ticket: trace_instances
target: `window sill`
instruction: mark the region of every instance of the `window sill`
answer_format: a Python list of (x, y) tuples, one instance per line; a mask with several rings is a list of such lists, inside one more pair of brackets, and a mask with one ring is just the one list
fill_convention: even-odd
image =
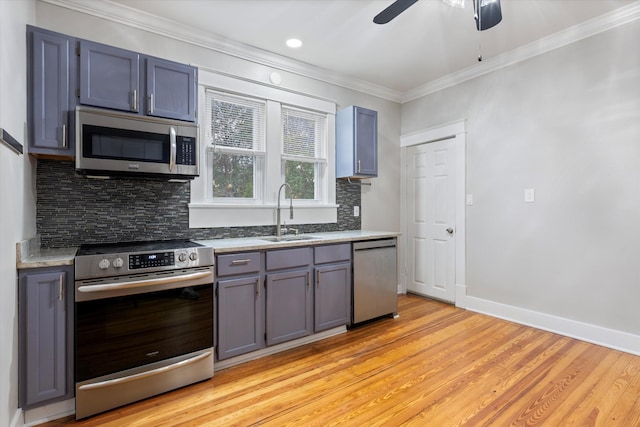
[[(276, 225), (276, 206), (262, 205), (216, 205), (201, 203), (192, 203), (188, 204), (189, 212), (189, 228), (239, 227)], [(281, 205), (281, 210), (282, 219), (287, 225), (306, 224), (337, 223), (337, 205), (302, 205), (296, 206), (294, 201), (294, 220), (289, 219), (289, 204)]]

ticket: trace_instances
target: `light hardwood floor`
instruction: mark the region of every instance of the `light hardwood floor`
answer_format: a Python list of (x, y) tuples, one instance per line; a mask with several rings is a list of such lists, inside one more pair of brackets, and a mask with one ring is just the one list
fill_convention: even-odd
[(400, 317), (383, 319), (332, 338), (216, 372), (213, 379), (77, 422), (69, 418), (43, 424), (47, 426), (305, 426), (462, 426), (640, 426), (640, 357), (467, 311), (445, 304), (413, 296), (400, 296), (399, 301)]

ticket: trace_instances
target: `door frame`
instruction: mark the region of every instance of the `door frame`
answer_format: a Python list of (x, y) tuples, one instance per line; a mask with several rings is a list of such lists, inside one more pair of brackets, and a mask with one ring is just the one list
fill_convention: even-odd
[(466, 290), (466, 157), (466, 120), (460, 120), (403, 135), (400, 136), (401, 156), (401, 195), (400, 217), (402, 234), (399, 239), (399, 259), (402, 260), (399, 266), (400, 293), (407, 293), (407, 264), (408, 244), (407, 239), (408, 231), (407, 180), (408, 174), (407, 147), (443, 140), (453, 140), (455, 148), (455, 168), (456, 180), (454, 197), (456, 206), (455, 211), (455, 276), (454, 281), (455, 291), (454, 302), (457, 307), (466, 308)]

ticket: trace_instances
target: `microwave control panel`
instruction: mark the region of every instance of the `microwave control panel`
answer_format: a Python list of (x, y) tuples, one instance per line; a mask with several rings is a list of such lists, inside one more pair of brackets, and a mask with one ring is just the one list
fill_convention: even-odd
[(197, 155), (196, 142), (196, 138), (192, 137), (182, 136), (177, 136), (176, 141), (177, 150), (176, 157), (176, 163), (183, 165), (196, 165), (197, 161), (196, 159)]

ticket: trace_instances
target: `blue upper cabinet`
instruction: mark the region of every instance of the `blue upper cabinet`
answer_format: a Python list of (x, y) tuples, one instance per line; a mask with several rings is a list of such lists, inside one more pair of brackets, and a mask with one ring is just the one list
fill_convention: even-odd
[(133, 113), (194, 122), (197, 117), (197, 69), (191, 66), (144, 55), (118, 48), (72, 37), (39, 28), (27, 26), (28, 54), (28, 153), (35, 155), (69, 159), (75, 157), (75, 107), (79, 104), (124, 111)]
[(71, 86), (75, 80), (74, 67), (70, 67), (74, 57), (72, 53), (75, 40), (69, 37), (48, 31), (29, 27), (27, 32), (29, 53), (28, 62), (28, 101), (29, 153), (37, 155), (50, 155), (68, 157), (75, 155), (72, 119), (70, 111), (74, 108), (72, 94), (75, 88)]
[(336, 178), (369, 178), (376, 177), (378, 173), (377, 134), (377, 112), (357, 106), (350, 106), (338, 111), (336, 118)]
[(140, 55), (133, 52), (83, 40), (80, 44), (80, 104), (134, 112), (138, 112), (140, 103)]
[(156, 116), (188, 121), (195, 121), (197, 104), (196, 96), (197, 90), (196, 69), (190, 66), (169, 61), (153, 58), (146, 58), (146, 71), (147, 115)]
[(147, 56), (126, 50), (87, 41), (81, 41), (80, 46), (80, 104), (132, 112), (152, 116), (189, 121), (195, 121), (197, 104), (196, 67)]

